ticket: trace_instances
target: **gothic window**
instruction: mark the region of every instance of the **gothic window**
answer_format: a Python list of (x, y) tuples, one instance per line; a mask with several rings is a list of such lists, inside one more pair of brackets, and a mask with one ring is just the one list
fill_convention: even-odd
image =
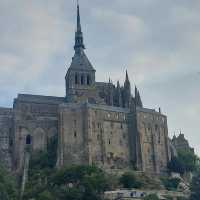
[(121, 129), (123, 129), (123, 124), (121, 122)]
[(75, 77), (75, 84), (78, 84), (78, 74), (76, 72)]
[(158, 125), (156, 123), (155, 128), (156, 132), (158, 129)]
[(91, 76), (87, 75), (87, 85), (90, 85), (91, 81), (90, 77)]
[(108, 143), (111, 144), (111, 140), (109, 139)]
[(159, 131), (158, 136), (158, 142), (160, 145), (161, 141), (161, 136)]
[(31, 144), (31, 137), (32, 136), (28, 135), (26, 137), (26, 144), (29, 145)]
[(85, 79), (84, 81), (84, 75), (82, 73), (81, 78), (81, 85), (85, 85), (84, 84)]
[(77, 132), (75, 130), (74, 132), (74, 136), (76, 139), (77, 135)]

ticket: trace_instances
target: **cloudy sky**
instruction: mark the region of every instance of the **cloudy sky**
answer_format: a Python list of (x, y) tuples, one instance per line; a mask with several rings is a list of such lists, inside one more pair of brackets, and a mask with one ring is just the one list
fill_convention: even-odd
[[(145, 107), (158, 109), (159, 105), (168, 117), (169, 133), (171, 137), (175, 133), (183, 132), (200, 156), (200, 11), (200, 0), (89, 0), (80, 0), (82, 26), (87, 54), (97, 71), (97, 81), (106, 81), (111, 77), (114, 83), (119, 79), (122, 84), (125, 77), (125, 69), (128, 70), (133, 89), (136, 84), (140, 90)], [(59, 96), (64, 96), (64, 77), (73, 55), (74, 36), (76, 16), (76, 0), (0, 0), (0, 81), (0, 106), (11, 107), (14, 98), (19, 93), (26, 93)]]

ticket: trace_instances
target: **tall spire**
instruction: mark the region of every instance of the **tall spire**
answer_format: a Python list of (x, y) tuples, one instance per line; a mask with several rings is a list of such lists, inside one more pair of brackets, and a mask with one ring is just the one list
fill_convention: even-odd
[(85, 47), (83, 41), (83, 34), (81, 29), (80, 14), (79, 4), (78, 0), (77, 1), (77, 26), (75, 36), (75, 44), (74, 48), (76, 53), (78, 53), (82, 50), (86, 48)]
[(130, 82), (129, 81), (129, 79), (127, 69), (126, 71), (126, 81)]

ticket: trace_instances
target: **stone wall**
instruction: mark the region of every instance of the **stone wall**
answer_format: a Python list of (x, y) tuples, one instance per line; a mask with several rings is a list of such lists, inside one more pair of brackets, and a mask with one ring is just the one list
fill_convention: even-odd
[(169, 152), (168, 137), (167, 122), (167, 117), (153, 110), (141, 108), (137, 108), (137, 126), (139, 138), (139, 144), (141, 160), (140, 166), (142, 167), (142, 171), (161, 173), (162, 173), (166, 172), (167, 168), (167, 164), (169, 160), (170, 157)]
[(58, 134), (58, 104), (64, 101), (64, 98), (50, 97), (41, 96), (25, 95), (19, 95), (17, 99), (15, 99), (14, 108), (14, 118), (13, 122), (14, 132), (14, 155), (13, 164), (16, 170), (20, 170), (23, 166), (25, 149), (27, 143), (31, 143), (32, 151), (44, 151), (47, 147), (48, 139), (53, 136)]
[(12, 145), (12, 141), (10, 138), (12, 137), (10, 137), (12, 133), (12, 119), (13, 114), (12, 109), (6, 108), (0, 108), (0, 164), (7, 168), (7, 169), (11, 169), (11, 151), (10, 146)]
[(106, 106), (102, 106), (92, 105), (87, 103), (85, 104), (64, 104), (60, 106), (60, 123), (59, 148), (59, 165), (72, 164), (95, 164), (100, 167), (117, 169), (129, 167), (130, 156), (129, 155), (129, 143), (128, 126), (126, 121), (128, 112), (124, 109), (118, 109)]

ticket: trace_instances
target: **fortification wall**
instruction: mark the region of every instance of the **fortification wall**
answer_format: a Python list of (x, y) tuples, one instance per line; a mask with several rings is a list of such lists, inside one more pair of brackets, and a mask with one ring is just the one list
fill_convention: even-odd
[(13, 113), (12, 109), (8, 108), (0, 108), (0, 164), (7, 168), (7, 169), (11, 169), (11, 151), (10, 147), (12, 144), (12, 140), (11, 142), (10, 137), (12, 133), (12, 127)]

